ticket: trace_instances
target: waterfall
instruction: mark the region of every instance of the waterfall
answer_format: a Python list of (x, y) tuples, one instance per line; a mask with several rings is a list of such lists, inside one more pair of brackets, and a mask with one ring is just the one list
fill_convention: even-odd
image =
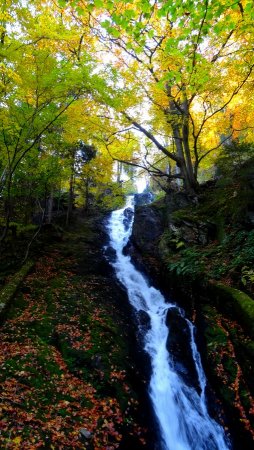
[[(227, 450), (231, 448), (222, 428), (214, 419), (209, 416), (205, 397), (206, 378), (203, 370), (200, 356), (195, 341), (195, 327), (184, 315), (184, 311), (175, 304), (166, 301), (160, 291), (149, 285), (145, 276), (135, 268), (129, 257), (123, 254), (123, 249), (127, 243), (131, 233), (132, 225), (131, 214), (133, 210), (133, 197), (128, 197), (125, 208), (112, 212), (107, 226), (110, 238), (110, 246), (115, 252), (115, 258), (112, 264), (115, 269), (117, 278), (126, 288), (130, 302), (136, 312), (143, 311), (149, 316), (151, 328), (144, 330), (144, 349), (150, 357), (152, 370), (149, 388), (149, 393), (160, 430), (160, 450)], [(185, 350), (191, 352), (199, 386), (198, 390), (184, 382), (183, 378), (175, 369), (172, 356), (169, 352), (166, 345), (170, 336), (170, 323), (167, 327), (166, 320), (167, 314), (170, 308), (176, 309), (178, 314), (185, 322), (190, 334), (190, 347)]]

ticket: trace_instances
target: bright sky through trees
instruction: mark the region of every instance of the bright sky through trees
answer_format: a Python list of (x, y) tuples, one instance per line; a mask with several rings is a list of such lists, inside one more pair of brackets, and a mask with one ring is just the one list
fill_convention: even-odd
[[(5, 0), (2, 4), (0, 19), (0, 88), (1, 94), (0, 107), (0, 169), (1, 191), (5, 198), (6, 227), (11, 220), (13, 200), (21, 193), (28, 199), (32, 190), (39, 198), (44, 189), (46, 196), (68, 188), (73, 170), (73, 150), (82, 142), (97, 148), (96, 157), (84, 167), (83, 182), (95, 186), (111, 183), (115, 161), (122, 163), (127, 162), (134, 167), (147, 171), (164, 186), (177, 179), (191, 192), (197, 191), (200, 170), (210, 169), (223, 148), (223, 144), (235, 138), (248, 143), (253, 142), (253, 70), (254, 66), (253, 45), (253, 2), (248, 0), (234, 2), (227, 0), (208, 0), (204, 2), (182, 1), (85, 1), (33, 1)], [(42, 182), (48, 162), (55, 168), (44, 187)], [(34, 174), (28, 191), (26, 184), (30, 173)]]

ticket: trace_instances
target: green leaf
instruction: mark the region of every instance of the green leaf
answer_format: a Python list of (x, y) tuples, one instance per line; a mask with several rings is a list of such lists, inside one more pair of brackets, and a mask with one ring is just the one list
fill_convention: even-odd
[[(106, 3), (106, 8), (110, 11), (111, 11), (115, 9), (115, 3), (119, 3), (119, 0), (108, 0)], [(105, 3), (103, 1), (103, 3), (105, 7)]]
[(252, 0), (251, 2), (248, 2), (245, 7), (244, 12), (250, 12), (254, 10), (253, 4)]
[(241, 281), (244, 286), (246, 286), (247, 282), (244, 276), (243, 278), (242, 276)]
[(77, 12), (79, 16), (85, 15), (84, 14), (84, 9), (78, 6), (77, 5), (76, 10)]
[(67, 0), (58, 0), (58, 3), (61, 8), (64, 8), (65, 7), (67, 2), (65, 1)]
[(108, 29), (108, 30), (113, 36), (113, 37), (117, 38), (120, 37), (120, 32), (116, 29), (111, 27), (111, 28)]
[(133, 47), (132, 44), (128, 42), (126, 45), (126, 48), (130, 50), (134, 48)]
[(103, 7), (104, 3), (103, 0), (94, 0), (94, 5), (99, 8), (102, 7)]
[(134, 19), (136, 17), (136, 13), (133, 9), (129, 9), (124, 12), (124, 17), (130, 20), (130, 19)]
[(177, 250), (178, 249), (184, 247), (185, 245), (183, 241), (179, 241), (176, 245)]
[(221, 33), (222, 29), (222, 25), (219, 23), (218, 23), (214, 26), (213, 30), (217, 36), (218, 35)]
[(104, 20), (106, 21), (101, 22), (101, 26), (106, 29), (107, 29), (107, 31), (110, 26), (111, 25), (109, 20)]

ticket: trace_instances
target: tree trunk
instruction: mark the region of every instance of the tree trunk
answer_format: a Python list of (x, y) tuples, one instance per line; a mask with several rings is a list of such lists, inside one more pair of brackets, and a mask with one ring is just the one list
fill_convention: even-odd
[(73, 159), (73, 164), (71, 169), (71, 173), (69, 183), (69, 189), (68, 204), (66, 218), (66, 226), (68, 226), (73, 207), (74, 193), (74, 161)]
[(87, 176), (85, 183), (85, 198), (84, 207), (86, 212), (88, 212), (89, 206), (89, 179)]
[(50, 224), (51, 224), (52, 220), (52, 216), (54, 200), (54, 191), (55, 190), (51, 189), (50, 196), (47, 203), (47, 223)]
[(187, 191), (192, 189), (192, 181), (189, 175), (188, 167), (186, 163), (186, 159), (185, 154), (183, 148), (183, 140), (180, 135), (180, 128), (178, 124), (176, 124), (172, 126), (173, 136), (175, 143), (177, 151), (177, 153), (180, 162), (177, 165), (179, 169), (181, 177), (183, 178), (184, 187)]
[(9, 228), (11, 213), (11, 193), (12, 177), (12, 173), (9, 173), (8, 177), (7, 188), (7, 197), (5, 201), (5, 220), (6, 218), (4, 229), (2, 234), (0, 238), (0, 244), (4, 241), (7, 235)]
[(117, 183), (120, 183), (121, 179), (122, 172), (123, 166), (123, 164), (119, 161), (117, 161)]
[(194, 173), (194, 169), (191, 157), (191, 154), (189, 144), (189, 116), (188, 103), (186, 98), (185, 98), (182, 105), (183, 113), (182, 135), (183, 139), (183, 145), (185, 157), (187, 171), (187, 175), (189, 180), (189, 184), (191, 185), (193, 189), (195, 189), (197, 185), (197, 180)]
[(167, 119), (168, 123), (172, 126), (173, 138), (176, 146), (177, 154), (179, 158), (178, 166), (184, 183), (184, 188), (188, 191), (195, 191), (197, 185), (197, 181), (195, 177), (194, 172), (189, 145), (189, 110), (187, 98), (183, 88), (184, 100), (180, 106), (172, 99), (171, 90), (171, 86), (166, 86), (167, 91), (169, 99), (169, 110), (168, 108), (169, 116)]

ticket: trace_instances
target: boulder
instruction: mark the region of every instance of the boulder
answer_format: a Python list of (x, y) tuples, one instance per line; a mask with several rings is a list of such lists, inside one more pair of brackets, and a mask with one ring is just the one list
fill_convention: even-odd
[(132, 234), (132, 243), (143, 253), (148, 253), (157, 254), (158, 246), (159, 239), (163, 232), (163, 223), (162, 218), (160, 212), (151, 206), (149, 205), (136, 208)]
[(193, 196), (191, 196), (184, 192), (172, 190), (170, 190), (165, 197), (165, 199), (166, 209), (169, 217), (171, 217), (171, 214), (175, 211), (177, 211), (181, 209), (189, 207), (191, 205), (195, 205), (197, 202), (197, 198)]
[(167, 314), (166, 323), (169, 328), (169, 333), (166, 345), (173, 362), (173, 365), (176, 372), (182, 377), (186, 384), (193, 387), (199, 391), (200, 389), (198, 380), (198, 376), (193, 359), (192, 355), (191, 344), (191, 338), (189, 326), (184, 317), (181, 316), (177, 308), (170, 308)]
[(115, 262), (116, 260), (116, 253), (115, 249), (111, 248), (113, 247), (107, 246), (104, 251), (104, 253), (107, 259), (111, 262)]
[(138, 324), (139, 329), (142, 334), (150, 329), (151, 324), (151, 320), (149, 316), (146, 311), (141, 310), (136, 313)]
[(172, 231), (174, 236), (179, 240), (183, 240), (186, 244), (206, 245), (214, 239), (216, 232), (216, 227), (212, 224), (199, 221), (194, 222), (189, 222), (186, 220), (177, 219), (175, 222), (173, 218), (171, 223), (169, 221), (169, 230)]
[(129, 208), (126, 208), (124, 211), (123, 215), (124, 215), (123, 223), (125, 227), (126, 231), (129, 227), (134, 213), (133, 209)]
[(148, 204), (152, 202), (154, 198), (154, 195), (150, 192), (142, 192), (144, 193), (139, 193), (134, 195), (134, 201), (136, 206), (139, 206)]

